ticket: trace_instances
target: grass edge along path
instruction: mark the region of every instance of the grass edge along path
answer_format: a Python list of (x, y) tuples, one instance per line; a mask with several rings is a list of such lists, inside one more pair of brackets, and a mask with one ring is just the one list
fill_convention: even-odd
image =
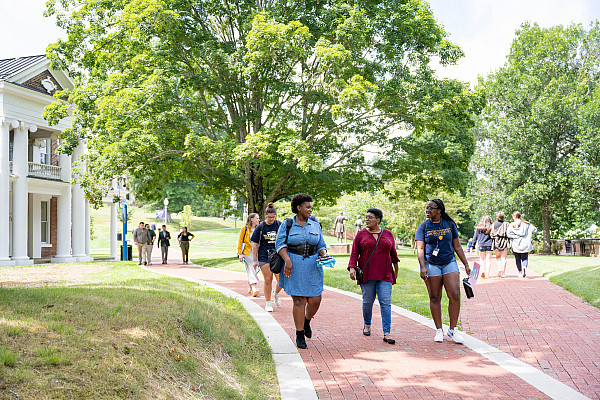
[(279, 391), (274, 362), (262, 332), (240, 303), (215, 291), (187, 281), (142, 270), (132, 263), (119, 263), (85, 277), (93, 283), (71, 286), (62, 282), (35, 287), (0, 287), (0, 398), (17, 392), (21, 398), (146, 398), (167, 399), (196, 397), (211, 399), (279, 399)]
[(541, 275), (547, 278), (555, 284), (562, 287), (595, 307), (600, 308), (600, 259), (593, 257), (559, 256), (552, 256), (532, 255), (529, 262), (530, 268)]

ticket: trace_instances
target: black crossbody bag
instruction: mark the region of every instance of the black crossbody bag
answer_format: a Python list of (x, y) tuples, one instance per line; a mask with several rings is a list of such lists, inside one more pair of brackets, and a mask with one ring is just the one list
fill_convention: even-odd
[(376, 249), (383, 233), (383, 229), (382, 229), (377, 240), (376, 245), (374, 249), (368, 259), (363, 268), (361, 268), (357, 266), (356, 269), (356, 278), (357, 282), (362, 282), (363, 280), (363, 276), (364, 270), (368, 265), (368, 264)]

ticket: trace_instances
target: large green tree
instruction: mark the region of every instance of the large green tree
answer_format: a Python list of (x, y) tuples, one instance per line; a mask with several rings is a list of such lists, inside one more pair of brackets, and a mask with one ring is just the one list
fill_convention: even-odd
[(565, 230), (579, 223), (587, 223), (598, 216), (599, 184), (599, 152), (598, 141), (600, 134), (598, 122), (600, 46), (600, 25), (596, 22), (588, 29), (578, 25), (542, 28), (536, 24), (525, 24), (518, 30), (505, 65), (481, 83), (481, 90), (485, 92), (488, 102), (476, 131), (479, 145), (474, 164), (479, 178), (474, 193), (478, 195), (481, 209), (490, 212), (499, 210), (510, 211), (517, 209), (526, 212), (527, 218), (543, 225), (544, 252), (550, 252), (550, 230)]
[(247, 202), (250, 211), (262, 212), (267, 202), (289, 197), (298, 191), (308, 192), (322, 199), (333, 200), (342, 192), (377, 187), (389, 176), (404, 176), (413, 180), (411, 187), (422, 192), (432, 186), (455, 188), (462, 184), (475, 143), (468, 130), (481, 101), (462, 82), (437, 79), (429, 65), (432, 58), (443, 65), (455, 62), (463, 53), (446, 39), (446, 32), (437, 24), (427, 3), (420, 0), (305, 1), (263, 0), (49, 0), (47, 14), (54, 15), (69, 37), (50, 46), (48, 52), (55, 68), (67, 68), (76, 78), (76, 89), (58, 94), (56, 103), (46, 109), (46, 117), (51, 123), (73, 111), (73, 127), (63, 132), (62, 151), (70, 151), (79, 137), (88, 139), (90, 173), (82, 177), (89, 196), (97, 199), (111, 178), (125, 173), (146, 185), (137, 189), (156, 194), (165, 182), (184, 178), (203, 182), (214, 193), (233, 195)]

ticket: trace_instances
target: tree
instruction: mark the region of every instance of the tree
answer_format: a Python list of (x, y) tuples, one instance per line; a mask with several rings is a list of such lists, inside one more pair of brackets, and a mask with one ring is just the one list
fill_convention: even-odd
[(524, 24), (517, 32), (505, 65), (481, 83), (481, 90), (485, 92), (488, 102), (478, 126), (478, 154), (474, 160), (476, 172), (480, 178), (476, 185), (480, 200), (489, 213), (503, 207), (513, 210), (518, 209), (527, 213), (527, 218), (542, 224), (544, 253), (550, 253), (550, 229), (566, 229), (582, 220), (588, 220), (597, 214), (600, 195), (598, 182), (598, 111), (600, 48), (600, 28), (597, 21), (587, 30), (580, 25), (560, 26), (544, 29), (535, 24)]
[(182, 227), (186, 227), (190, 228), (192, 224), (192, 218), (193, 214), (192, 209), (190, 205), (185, 205), (181, 213), (179, 213), (181, 218), (180, 225)]
[[(145, 192), (157, 195), (165, 182), (184, 178), (202, 182), (210, 193), (244, 198), (250, 211), (262, 213), (267, 203), (292, 196), (295, 192), (308, 192), (320, 199), (332, 201), (342, 193), (379, 187), (389, 176), (418, 174), (414, 189), (424, 191), (431, 183), (453, 189), (460, 186), (475, 144), (468, 130), (473, 125), (472, 116), (481, 106), (481, 99), (459, 81), (437, 79), (428, 63), (435, 57), (442, 65), (453, 63), (463, 55), (459, 48), (448, 41), (442, 27), (436, 23), (428, 4), (421, 0), (318, 1), (294, 2), (279, 0), (259, 1), (105, 0), (49, 0), (47, 11), (69, 35), (47, 49), (53, 66), (71, 71), (78, 81), (74, 90), (57, 93), (57, 101), (46, 109), (45, 117), (51, 123), (65, 116), (71, 107), (75, 117), (71, 128), (63, 131), (60, 151), (69, 152), (80, 137), (88, 139), (90, 173), (81, 179), (88, 195), (97, 200), (111, 178), (125, 173), (146, 185)], [(379, 154), (370, 158), (373, 149)]]
[(148, 186), (134, 180), (131, 183), (131, 188), (136, 194), (136, 202), (142, 202), (149, 210), (159, 210), (164, 208), (163, 201), (167, 197), (169, 201), (168, 210), (169, 213), (178, 213), (182, 211), (185, 205), (190, 205), (195, 215), (200, 216), (220, 216), (225, 208), (230, 207), (229, 200), (225, 201), (214, 196), (204, 194), (203, 186), (194, 181), (188, 180), (179, 180), (166, 184), (159, 190), (160, 194), (160, 198), (153, 200), (156, 196), (156, 193), (147, 193), (145, 190)]

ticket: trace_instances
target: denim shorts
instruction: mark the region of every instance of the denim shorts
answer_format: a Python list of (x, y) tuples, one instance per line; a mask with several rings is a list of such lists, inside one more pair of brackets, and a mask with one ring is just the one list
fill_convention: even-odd
[(479, 250), (480, 252), (484, 251), (488, 252), (486, 251), (490, 251), (492, 250), (492, 246), (479, 246)]
[(425, 265), (428, 272), (428, 276), (431, 277), (446, 275), (446, 274), (454, 272), (460, 272), (455, 258), (449, 263), (443, 266), (435, 265), (431, 264), (425, 261)]

